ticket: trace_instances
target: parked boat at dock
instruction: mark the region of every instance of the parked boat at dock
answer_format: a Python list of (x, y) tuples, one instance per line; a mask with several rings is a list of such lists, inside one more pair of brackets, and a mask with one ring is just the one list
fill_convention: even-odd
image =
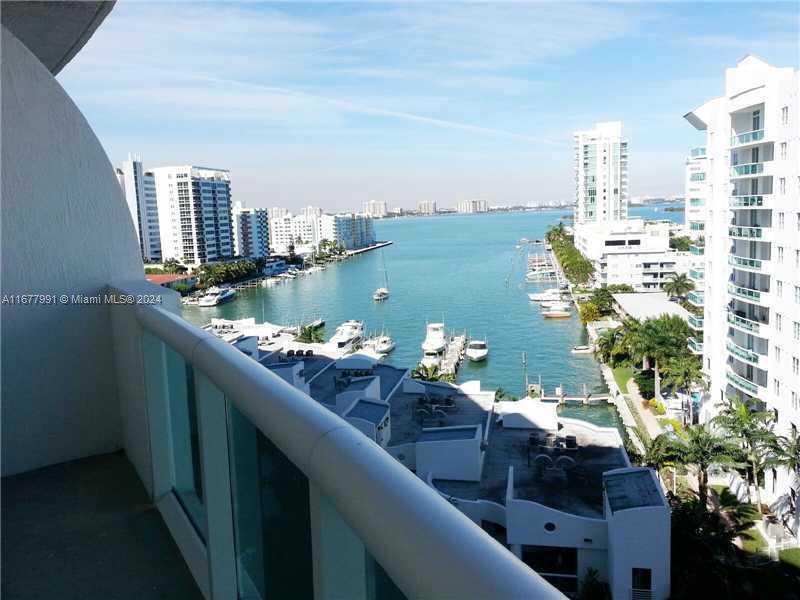
[(228, 287), (218, 287), (214, 286), (209, 288), (206, 292), (197, 302), (197, 306), (204, 307), (212, 307), (233, 300), (236, 296), (236, 291)]
[(590, 354), (594, 351), (593, 346), (587, 345), (577, 345), (572, 348), (571, 351), (572, 354)]
[(571, 315), (570, 306), (565, 302), (551, 302), (548, 309), (542, 310), (542, 316), (546, 318), (569, 318)]
[(364, 328), (363, 322), (355, 320), (348, 320), (337, 327), (335, 333), (330, 339), (328, 343), (341, 350), (350, 350), (362, 343)]
[(477, 362), (485, 360), (487, 358), (489, 351), (487, 343), (485, 340), (471, 340), (468, 344), (465, 353), (467, 357), (470, 361)]

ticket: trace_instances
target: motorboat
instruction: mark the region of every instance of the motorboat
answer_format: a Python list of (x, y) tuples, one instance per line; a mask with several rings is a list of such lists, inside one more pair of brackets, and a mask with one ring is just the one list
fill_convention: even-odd
[(487, 343), (485, 340), (471, 340), (467, 346), (465, 353), (469, 360), (476, 362), (485, 360), (489, 351)]
[(198, 301), (196, 305), (203, 307), (212, 307), (234, 299), (236, 296), (236, 292), (233, 288), (212, 286), (206, 292)]
[(309, 322), (305, 327), (309, 327), (313, 329), (318, 329), (324, 327), (325, 323), (325, 320), (321, 318), (317, 318)]
[(589, 345), (577, 345), (572, 348), (571, 351), (572, 354), (589, 354), (593, 352), (593, 347)]
[(439, 367), (442, 359), (441, 352), (430, 350), (425, 350), (423, 353), (423, 357), (419, 364), (429, 368), (434, 367)]
[(529, 293), (528, 296), (529, 300), (536, 302), (548, 302), (561, 301), (561, 290), (557, 288), (552, 288), (538, 293)]
[(550, 307), (542, 311), (542, 316), (546, 318), (568, 318), (571, 316), (570, 307), (566, 302), (554, 302), (548, 306)]
[(348, 320), (337, 327), (334, 335), (330, 338), (329, 343), (338, 349), (351, 350), (362, 342), (364, 329), (363, 322), (354, 320)]
[(446, 346), (446, 341), (444, 327), (445, 327), (444, 323), (428, 323), (427, 328), (426, 337), (421, 346), (424, 353), (430, 352), (439, 353), (443, 352)]
[(364, 344), (364, 346), (373, 349), (378, 354), (387, 354), (391, 352), (395, 349), (396, 345), (393, 339), (389, 336), (383, 333), (369, 339)]

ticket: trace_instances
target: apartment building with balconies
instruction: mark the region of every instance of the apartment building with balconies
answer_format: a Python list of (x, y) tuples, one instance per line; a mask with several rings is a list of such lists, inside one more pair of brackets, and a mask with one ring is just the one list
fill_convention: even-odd
[[(710, 388), (701, 408), (701, 421), (710, 420), (724, 397), (739, 396), (775, 413), (777, 434), (785, 435), (800, 426), (800, 80), (796, 69), (773, 67), (758, 57), (749, 54), (725, 72), (725, 95), (711, 100), (684, 116), (696, 129), (705, 132), (708, 194), (706, 202), (704, 261), (704, 324), (703, 367), (709, 375)], [(780, 498), (792, 494), (793, 477), (783, 469), (768, 469), (762, 493), (767, 502), (779, 504)]]
[(576, 226), (588, 223), (611, 223), (626, 219), (628, 215), (628, 141), (622, 137), (622, 123), (618, 121), (597, 123), (593, 130), (573, 132), (575, 176), (575, 207), (574, 222)]
[(185, 165), (152, 168), (155, 183), (163, 260), (175, 259), (185, 264), (196, 265), (215, 262), (232, 258), (234, 253), (231, 212), (231, 194), (230, 175), (228, 170)]
[(161, 260), (161, 246), (159, 216), (154, 177), (152, 172), (145, 170), (140, 156), (129, 155), (127, 160), (122, 163), (121, 167), (116, 169), (117, 178), (122, 188), (125, 199), (128, 206), (139, 241), (141, 254), (144, 261), (157, 262)]
[(685, 163), (685, 182), (684, 187), (685, 209), (685, 234), (694, 240), (700, 240), (704, 238), (704, 230), (707, 210), (708, 184), (706, 180), (708, 159), (706, 153), (706, 148), (701, 146), (692, 149)]
[(241, 202), (236, 202), (232, 209), (232, 228), (234, 247), (234, 251), (237, 256), (256, 258), (263, 258), (269, 256), (269, 222), (267, 210), (262, 208), (248, 208), (243, 206)]

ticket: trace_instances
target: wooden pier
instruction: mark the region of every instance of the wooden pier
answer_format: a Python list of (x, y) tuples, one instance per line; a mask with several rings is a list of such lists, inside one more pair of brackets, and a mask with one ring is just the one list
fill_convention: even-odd
[(467, 344), (467, 336), (464, 334), (451, 336), (448, 342), (439, 367), (440, 374), (445, 375), (455, 375), (463, 359)]

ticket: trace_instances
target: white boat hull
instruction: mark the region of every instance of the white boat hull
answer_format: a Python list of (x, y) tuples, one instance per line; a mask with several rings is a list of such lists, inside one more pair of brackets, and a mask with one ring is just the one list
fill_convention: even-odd
[(467, 350), (465, 354), (470, 361), (477, 362), (483, 361), (487, 358), (488, 354), (488, 350), (484, 350), (478, 351)]

